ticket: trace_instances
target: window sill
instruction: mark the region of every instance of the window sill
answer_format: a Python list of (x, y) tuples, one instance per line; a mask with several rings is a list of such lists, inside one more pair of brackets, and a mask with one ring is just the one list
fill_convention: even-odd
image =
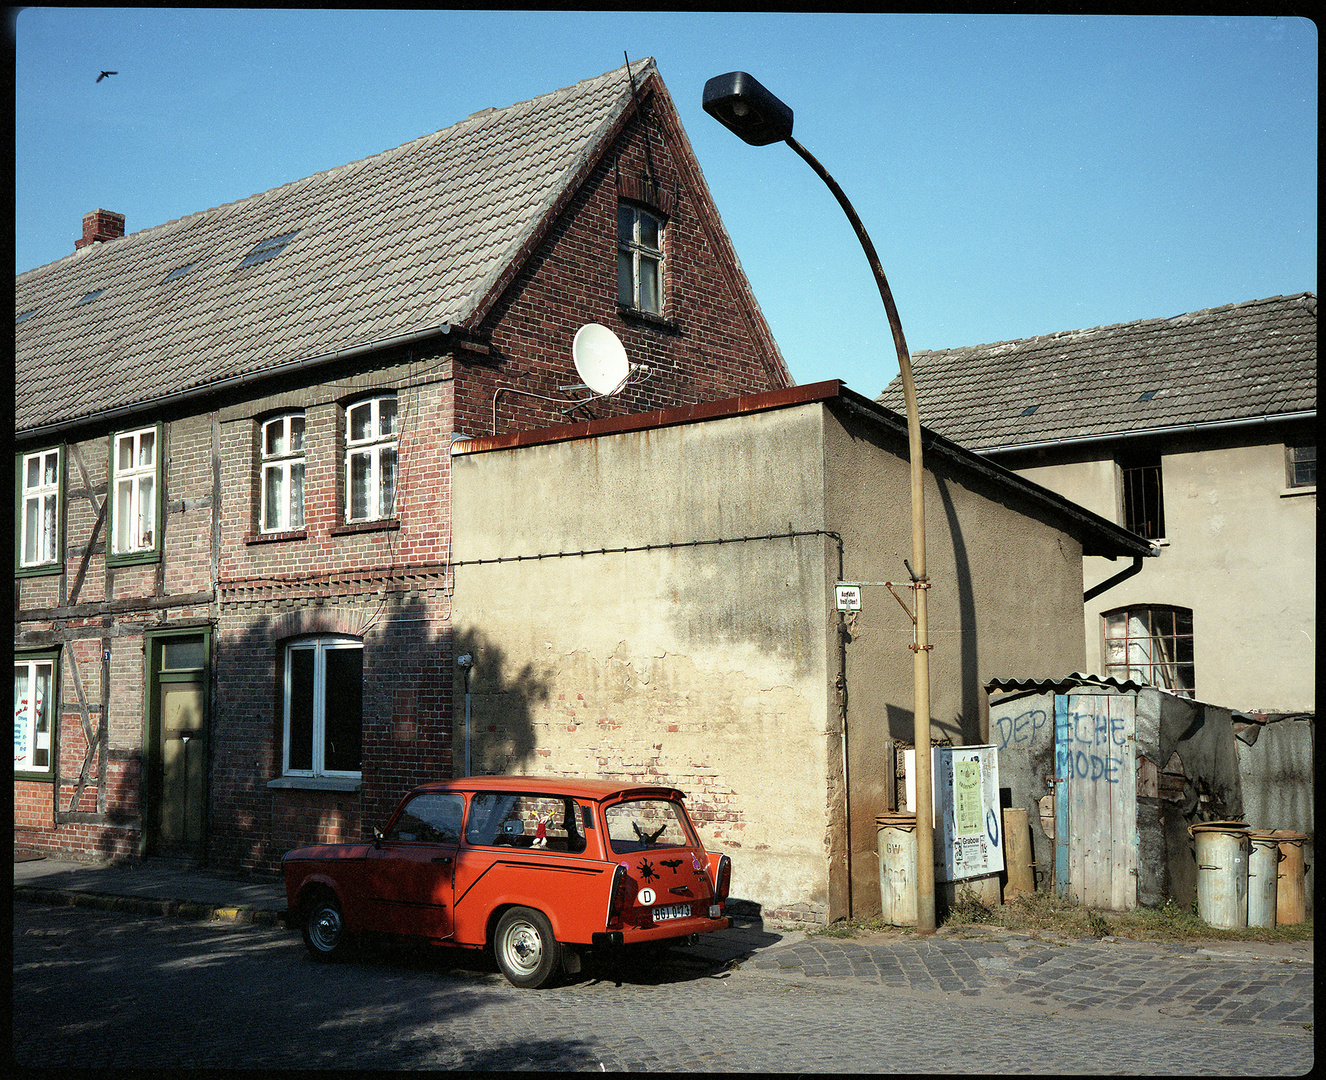
[(675, 321), (653, 313), (628, 306), (618, 304), (618, 313), (621, 318), (628, 321), (642, 323), (650, 327), (672, 334), (680, 333), (680, 325)]
[(161, 562), (161, 552), (157, 549), (134, 553), (112, 554), (107, 556), (106, 565), (111, 568), (115, 568), (156, 563)]
[(1283, 489), (1280, 494), (1280, 498), (1291, 498), (1301, 496), (1315, 496), (1316, 492), (1316, 484)]
[(299, 530), (266, 533), (250, 534), (244, 537), (245, 545), (255, 545), (302, 540), (307, 539), (307, 531)]
[(267, 789), (294, 790), (322, 790), (329, 791), (358, 792), (362, 784), (362, 779), (335, 777), (317, 777), (287, 776), (268, 781), (266, 785)]
[(24, 578), (46, 576), (55, 576), (63, 573), (64, 567), (62, 563), (52, 563), (33, 566), (23, 567), (15, 570), (14, 574), (15, 578)]
[(400, 519), (393, 518), (351, 523), (335, 527), (330, 530), (331, 535), (338, 536), (398, 530), (400, 526)]

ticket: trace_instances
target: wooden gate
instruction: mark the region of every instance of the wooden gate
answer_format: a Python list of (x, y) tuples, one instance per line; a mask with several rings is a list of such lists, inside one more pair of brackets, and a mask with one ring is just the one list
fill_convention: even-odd
[(1132, 695), (1072, 694), (1055, 696), (1056, 825), (1055, 874), (1057, 892), (1091, 908), (1126, 911), (1136, 907), (1137, 879), (1136, 745), (1135, 740), (1136, 697)]

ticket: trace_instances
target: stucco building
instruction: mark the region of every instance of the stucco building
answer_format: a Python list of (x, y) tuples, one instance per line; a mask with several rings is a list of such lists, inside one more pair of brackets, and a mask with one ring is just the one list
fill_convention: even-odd
[[(665, 780), (683, 788), (709, 847), (733, 855), (735, 895), (758, 902), (767, 915), (818, 922), (881, 911), (876, 816), (897, 807), (896, 749), (913, 740), (912, 623), (882, 582), (893, 582), (903, 602), (914, 603), (903, 561), (912, 551), (906, 419), (832, 381), (684, 408), (460, 442), (452, 449), (453, 630), (474, 666), (456, 670), (454, 726), (476, 772), (540, 772)], [(933, 739), (960, 744), (984, 743), (991, 733), (983, 682), (1011, 671), (1064, 675), (1082, 668), (1083, 560), (1147, 558), (1150, 542), (928, 431), (924, 435)], [(840, 581), (867, 582), (861, 611), (839, 613), (833, 588)]]
[[(1315, 713), (1317, 297), (1308, 293), (1233, 304), (1176, 316), (914, 355), (913, 365), (923, 424), (1161, 545), (1161, 553), (1096, 597), (1089, 594), (1098, 583), (1118, 576), (1117, 568), (1087, 561), (1084, 636), (1087, 670), (1166, 689), (1259, 717)], [(878, 400), (901, 408), (901, 385), (896, 380)]]
[[(507, 108), (494, 109), (364, 160), (126, 236), (122, 214), (91, 212), (72, 254), (16, 278), (15, 839), (18, 846), (85, 857), (182, 854), (224, 866), (272, 869), (293, 845), (365, 836), (413, 782), (453, 772), (451, 449), (453, 439), (657, 409), (787, 387), (791, 380), (735, 256), (654, 62), (644, 61)], [(613, 398), (594, 398), (580, 383), (570, 348), (578, 327), (603, 323), (623, 340), (636, 376)]]

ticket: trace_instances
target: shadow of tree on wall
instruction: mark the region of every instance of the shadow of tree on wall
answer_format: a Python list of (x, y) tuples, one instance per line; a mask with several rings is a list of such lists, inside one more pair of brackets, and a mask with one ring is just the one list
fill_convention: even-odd
[[(507, 679), (504, 650), (484, 634), (472, 631), (455, 640), (441, 608), (443, 598), (391, 593), (306, 599), (281, 605), (258, 603), (224, 612), (213, 641), (207, 863), (224, 869), (278, 869), (283, 852), (303, 844), (330, 840), (359, 841), (384, 823), (405, 792), (418, 783), (462, 774), (465, 683), (455, 658), (469, 652), (476, 660), (470, 679), (473, 727), (482, 727), (481, 753), (475, 757), (475, 772), (514, 772), (529, 766), (534, 746), (530, 705), (548, 698), (547, 685), (528, 667)], [(284, 786), (285, 648), (291, 641), (333, 634), (363, 641), (361, 780), (357, 791)]]
[(457, 729), (453, 754), (459, 775), (465, 769), (465, 700), (467, 686), (469, 701), (469, 773), (473, 775), (519, 774), (530, 770), (535, 763), (536, 743), (531, 708), (548, 700), (550, 692), (548, 681), (528, 662), (515, 674), (505, 674), (507, 663), (504, 649), (478, 629), (469, 629), (455, 637), (454, 657), (468, 655), (473, 659), (467, 680), (460, 678), (457, 684)]

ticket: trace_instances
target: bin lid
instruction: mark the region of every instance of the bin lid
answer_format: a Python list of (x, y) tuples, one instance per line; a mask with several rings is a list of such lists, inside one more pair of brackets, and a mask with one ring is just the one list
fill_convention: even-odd
[(1200, 832), (1220, 832), (1237, 833), (1246, 832), (1250, 827), (1247, 822), (1231, 820), (1213, 821), (1195, 823), (1189, 827), (1190, 835), (1194, 836)]
[(916, 823), (916, 814), (909, 812), (891, 812), (877, 817), (876, 821), (879, 828), (894, 827), (914, 827)]
[(1291, 830), (1273, 830), (1271, 834), (1279, 842), (1301, 843), (1309, 839), (1309, 835), (1302, 832)]

